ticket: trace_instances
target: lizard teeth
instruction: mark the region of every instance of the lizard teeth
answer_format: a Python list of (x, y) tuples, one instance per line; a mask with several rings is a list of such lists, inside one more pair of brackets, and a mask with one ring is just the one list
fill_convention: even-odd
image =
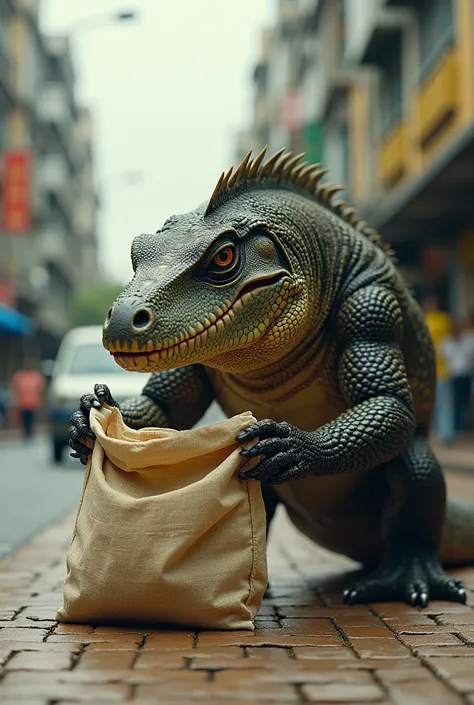
[[(251, 301), (256, 295), (255, 291), (248, 291), (233, 302), (225, 301), (225, 311), (220, 306), (216, 307), (216, 313), (210, 313), (199, 322), (188, 328), (187, 332), (182, 332), (174, 338), (167, 338), (161, 342), (147, 341), (140, 348), (136, 340), (125, 341), (121, 345), (119, 340), (108, 343), (108, 349), (113, 353), (118, 364), (127, 369), (143, 370), (158, 366), (162, 362), (171, 360), (176, 357), (184, 357), (205, 345), (208, 339), (212, 340), (229, 325), (243, 308), (245, 304)], [(281, 314), (286, 305), (291, 304), (293, 300), (288, 282), (284, 282), (281, 289), (277, 294), (267, 312), (267, 317), (251, 331), (226, 341), (226, 346), (233, 346), (249, 344), (259, 340), (268, 329), (272, 321)], [(121, 351), (127, 355), (120, 355)]]

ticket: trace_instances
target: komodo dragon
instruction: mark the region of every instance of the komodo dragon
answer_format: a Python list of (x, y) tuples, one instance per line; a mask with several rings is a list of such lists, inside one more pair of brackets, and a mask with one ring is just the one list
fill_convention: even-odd
[[(140, 396), (120, 405), (124, 421), (133, 428), (156, 426), (188, 429), (198, 422), (214, 399), (228, 416), (250, 409), (260, 421), (239, 435), (238, 440), (260, 439), (244, 456), (259, 456), (260, 463), (245, 475), (261, 482), (269, 523), (279, 502), (284, 504), (293, 523), (316, 543), (363, 563), (369, 571), (343, 594), (347, 603), (400, 600), (425, 607), (430, 599), (467, 600), (462, 582), (447, 576), (440, 565), (459, 565), (474, 561), (474, 505), (459, 501), (446, 502), (444, 475), (427, 442), (435, 396), (435, 354), (423, 315), (394, 264), (391, 251), (348, 204), (331, 202), (339, 187), (321, 181), (326, 171), (282, 149), (265, 162), (265, 149), (254, 160), (249, 153), (237, 168), (222, 175), (209, 201), (188, 214), (170, 217), (156, 234), (141, 234), (134, 239), (131, 252), (134, 277), (106, 314), (102, 343), (123, 369), (153, 373)], [(71, 419), (70, 441), (74, 456), (85, 462), (90, 451), (83, 441), (91, 433), (87, 418), (91, 407), (115, 401), (106, 385), (95, 385), (94, 394), (84, 395)]]

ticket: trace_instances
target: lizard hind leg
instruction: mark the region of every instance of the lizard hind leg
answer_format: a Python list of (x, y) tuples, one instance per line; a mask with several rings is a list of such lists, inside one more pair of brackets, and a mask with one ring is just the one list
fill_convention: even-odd
[(462, 582), (445, 574), (438, 559), (445, 514), (446, 495), (444, 478), (440, 467), (424, 436), (416, 436), (405, 452), (384, 466), (390, 490), (383, 518), (384, 548), (380, 563), (374, 572), (361, 579), (344, 593), (344, 601), (350, 604), (391, 601), (402, 601), (425, 607), (430, 599), (446, 600), (464, 603), (467, 597)]

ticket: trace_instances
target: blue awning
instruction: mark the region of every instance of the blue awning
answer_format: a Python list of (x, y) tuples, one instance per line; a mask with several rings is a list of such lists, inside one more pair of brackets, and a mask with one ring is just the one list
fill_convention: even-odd
[(33, 325), (29, 318), (24, 316), (15, 310), (5, 305), (0, 303), (0, 334), (5, 333), (3, 334), (26, 335), (32, 333), (33, 329)]

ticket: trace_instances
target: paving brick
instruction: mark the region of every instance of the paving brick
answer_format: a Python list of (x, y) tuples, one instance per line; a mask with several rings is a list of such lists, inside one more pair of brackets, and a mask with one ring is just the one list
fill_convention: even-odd
[(398, 659), (411, 657), (410, 651), (400, 643), (394, 639), (362, 638), (355, 638), (350, 641), (356, 651), (361, 658), (389, 658)]
[(105, 652), (94, 650), (86, 650), (81, 656), (78, 662), (77, 669), (108, 670), (126, 670), (131, 668), (136, 658), (136, 652), (126, 650)]
[(275, 634), (273, 629), (268, 635), (261, 637), (256, 635), (234, 636), (232, 632), (216, 632), (202, 633), (198, 635), (198, 648), (211, 645), (224, 646), (275, 646), (279, 647), (308, 646), (325, 646), (338, 645), (343, 643), (341, 637), (337, 636), (296, 636), (281, 634)]
[(379, 664), (376, 669), (377, 679), (388, 686), (390, 686), (395, 683), (400, 683), (416, 681), (431, 681), (436, 679), (432, 672), (426, 667), (419, 665), (415, 662), (405, 662), (387, 665), (386, 660), (385, 663)]
[(364, 626), (357, 626), (345, 625), (341, 627), (349, 640), (356, 638), (378, 638), (393, 639), (393, 635), (389, 628), (379, 623), (378, 625)]
[(137, 652), (137, 646), (136, 642), (130, 641), (117, 642), (113, 641), (98, 641), (90, 643), (87, 647), (88, 651), (107, 652), (114, 651), (130, 651)]
[(350, 647), (342, 645), (340, 646), (327, 648), (321, 647), (322, 648), (306, 647), (294, 647), (293, 650), (294, 657), (297, 659), (337, 659), (352, 660), (357, 658)]
[(60, 678), (57, 674), (41, 673), (40, 678), (36, 673), (26, 672), (7, 673), (0, 683), (0, 702), (7, 703), (12, 703), (21, 698), (41, 697), (54, 701), (70, 700), (74, 702), (99, 703), (105, 700), (112, 702), (122, 702), (131, 694), (131, 686), (127, 684), (108, 683), (104, 685), (96, 684), (82, 684), (79, 689), (76, 683), (61, 682)]
[[(247, 659), (252, 661), (262, 663), (275, 662), (279, 663), (288, 661), (288, 659), (292, 657), (292, 650), (286, 648), (264, 647), (250, 647), (245, 649)], [(222, 649), (222, 653), (226, 650)]]
[(63, 624), (61, 623), (56, 626), (52, 635), (84, 634), (89, 634), (93, 632), (93, 627), (89, 625), (75, 624)]
[(19, 617), (12, 620), (6, 620), (0, 621), (0, 629), (16, 629), (20, 628), (33, 629), (41, 629), (49, 631), (56, 626), (56, 621), (37, 621), (29, 619), (25, 619), (21, 617)]
[(412, 648), (430, 646), (460, 646), (462, 642), (454, 635), (449, 633), (435, 633), (437, 634), (413, 635), (400, 635), (400, 640), (406, 645)]
[(459, 629), (458, 626), (452, 625), (438, 625), (433, 622), (431, 626), (407, 625), (400, 625), (393, 628), (397, 635), (410, 635), (414, 636), (419, 635), (428, 635), (449, 634), (458, 633)]
[(67, 651), (60, 651), (56, 652), (46, 651), (39, 652), (29, 651), (21, 651), (14, 654), (8, 662), (6, 666), (6, 671), (17, 671), (21, 670), (30, 671), (56, 671), (69, 669), (72, 663), (72, 654)]
[(60, 601), (53, 606), (42, 606), (40, 605), (30, 606), (23, 610), (22, 611), (20, 616), (24, 619), (28, 619), (38, 621), (55, 621), (57, 609), (60, 603)]
[(321, 684), (344, 683), (349, 683), (353, 685), (371, 685), (375, 682), (370, 669), (364, 669), (346, 668), (344, 662), (331, 661), (327, 660), (324, 664), (321, 662), (307, 662), (301, 661), (296, 663), (292, 660), (286, 664), (281, 664), (280, 669), (267, 677), (273, 682), (291, 683), (295, 685), (312, 684), (316, 683)]
[(41, 642), (48, 636), (48, 630), (44, 629), (32, 628), (24, 627), (26, 628), (4, 628), (0, 630), (0, 642), (7, 641), (9, 642), (17, 640), (23, 642)]
[(145, 648), (147, 652), (151, 650), (168, 650), (188, 648), (193, 648), (194, 636), (193, 632), (187, 632), (177, 631), (175, 632), (171, 631), (156, 632), (151, 634), (147, 637)]
[(381, 702), (385, 699), (383, 691), (376, 683), (368, 684), (329, 683), (325, 684), (318, 684), (302, 685), (301, 691), (307, 701), (319, 703), (362, 703)]
[(74, 653), (80, 653), (83, 649), (83, 644), (72, 642), (53, 643), (49, 642), (38, 642), (18, 641), (14, 641), (4, 642), (0, 642), (0, 652), (25, 651), (52, 652), (64, 651)]
[(77, 642), (86, 644), (103, 643), (110, 643), (118, 646), (121, 644), (131, 645), (131, 646), (140, 644), (143, 639), (143, 636), (139, 634), (131, 634), (109, 635), (89, 633), (71, 633), (69, 634), (53, 634), (48, 637), (47, 642), (50, 643), (60, 643)]
[(391, 684), (387, 686), (389, 695), (394, 705), (424, 705), (425, 703), (431, 705), (460, 705), (465, 702), (460, 696), (452, 692), (448, 686), (436, 680), (429, 681), (425, 680), (413, 680), (411, 681), (399, 682)]
[(164, 669), (168, 670), (175, 669), (183, 669), (186, 665), (186, 659), (190, 660), (190, 656), (184, 656), (180, 651), (168, 651), (164, 652), (160, 651), (151, 651), (147, 652), (143, 651), (137, 657), (134, 668), (137, 669)]
[(418, 612), (412, 615), (401, 615), (384, 617), (383, 622), (388, 624), (391, 628), (395, 628), (397, 630), (401, 627), (413, 627), (417, 626), (424, 627), (422, 626), (430, 627), (436, 625), (435, 617), (421, 612)]
[(415, 656), (422, 657), (432, 656), (435, 657), (443, 657), (447, 656), (452, 657), (472, 657), (474, 654), (474, 648), (461, 644), (458, 646), (451, 645), (443, 646), (435, 646), (437, 645), (419, 647), (415, 648), (413, 652)]
[(332, 620), (328, 618), (299, 618), (297, 619), (285, 618), (281, 620), (281, 626), (285, 634), (295, 636), (299, 635), (310, 636), (328, 636), (339, 637)]

